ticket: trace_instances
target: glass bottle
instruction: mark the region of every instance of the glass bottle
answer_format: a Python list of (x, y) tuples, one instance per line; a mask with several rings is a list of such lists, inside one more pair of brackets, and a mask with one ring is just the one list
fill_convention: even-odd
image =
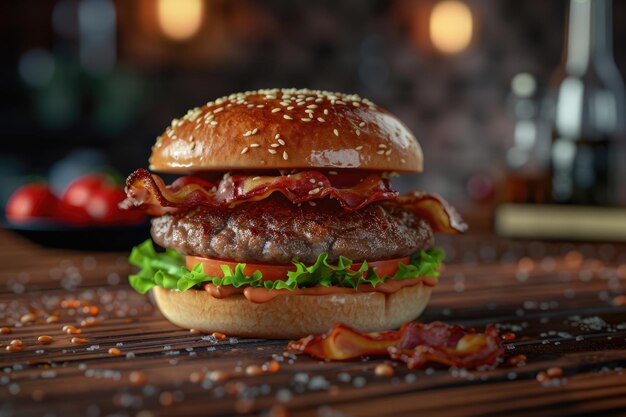
[(550, 156), (551, 175), (549, 200), (556, 203), (590, 205), (616, 205), (620, 203), (620, 181), (626, 181), (619, 173), (625, 163), (623, 137), (625, 123), (624, 84), (615, 63), (612, 50), (612, 5), (610, 0), (570, 0), (562, 62), (554, 73), (551, 81), (553, 110), (552, 115), (553, 129)]

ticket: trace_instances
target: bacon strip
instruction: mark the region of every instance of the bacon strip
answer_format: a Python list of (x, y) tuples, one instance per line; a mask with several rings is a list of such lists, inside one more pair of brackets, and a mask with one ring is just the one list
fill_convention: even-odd
[(432, 227), (434, 232), (449, 233), (461, 233), (467, 231), (467, 225), (455, 209), (447, 201), (437, 194), (431, 194), (418, 192), (402, 195), (393, 200), (388, 204), (394, 204), (414, 213), (416, 217), (426, 219)]
[(308, 336), (298, 341), (293, 341), (288, 344), (289, 350), (306, 353), (319, 359), (343, 360), (372, 355), (389, 355), (392, 359), (401, 360), (411, 369), (424, 367), (433, 364), (462, 367), (472, 369), (484, 366), (494, 365), (504, 352), (498, 331), (494, 326), (488, 326), (484, 333), (477, 333), (472, 329), (466, 329), (457, 325), (450, 326), (440, 322), (425, 324), (408, 322), (398, 331), (387, 331), (379, 333), (363, 333), (342, 324), (336, 324), (323, 336)]
[(329, 177), (318, 171), (305, 171), (285, 176), (272, 176), (252, 177), (248, 175), (234, 175), (223, 179), (218, 185), (193, 177), (184, 177), (176, 181), (171, 186), (166, 186), (160, 177), (150, 174), (146, 169), (138, 169), (128, 177), (126, 185), (127, 198), (123, 203), (122, 208), (141, 207), (151, 214), (157, 215), (177, 209), (186, 208), (202, 205), (214, 207), (223, 206), (233, 206), (242, 202), (262, 200), (275, 192), (280, 192), (294, 203), (300, 203), (328, 196), (335, 198), (345, 210), (357, 210), (375, 201), (394, 199), (398, 194), (390, 189), (387, 181), (378, 175), (370, 174), (361, 177), (359, 182), (352, 186), (343, 188), (334, 185)]
[(435, 232), (452, 233), (465, 232), (467, 226), (456, 211), (442, 198), (436, 194), (414, 193), (400, 196), (389, 188), (388, 181), (377, 174), (370, 173), (346, 175), (328, 176), (318, 171), (305, 171), (290, 175), (276, 176), (267, 176), (233, 175), (214, 183), (190, 176), (180, 178), (168, 186), (157, 176), (144, 169), (138, 169), (128, 177), (126, 187), (127, 199), (121, 204), (122, 208), (140, 207), (152, 215), (160, 215), (181, 209), (187, 209), (200, 205), (215, 207), (230, 207), (245, 202), (261, 200), (278, 191), (295, 204), (325, 197), (335, 198), (346, 211), (354, 211), (376, 201), (384, 201), (384, 204), (398, 206), (428, 221)]

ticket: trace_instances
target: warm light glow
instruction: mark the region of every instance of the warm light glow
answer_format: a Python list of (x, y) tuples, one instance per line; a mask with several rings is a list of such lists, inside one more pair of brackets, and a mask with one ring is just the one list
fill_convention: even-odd
[(184, 40), (190, 38), (196, 34), (200, 28), (202, 22), (203, 8), (203, 0), (158, 0), (157, 9), (158, 22), (164, 34), (169, 37), (175, 40)]
[(472, 14), (468, 6), (463, 2), (452, 0), (446, 0), (440, 2), (434, 6), (430, 18), (430, 36), (433, 46), (438, 50), (444, 53), (453, 54), (461, 52), (467, 48), (472, 38), (473, 24)]

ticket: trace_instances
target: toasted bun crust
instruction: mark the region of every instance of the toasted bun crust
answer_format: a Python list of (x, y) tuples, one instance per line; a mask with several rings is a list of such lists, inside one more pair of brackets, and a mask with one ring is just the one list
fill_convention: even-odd
[(334, 324), (340, 322), (360, 330), (371, 332), (398, 328), (404, 323), (418, 317), (427, 305), (432, 288), (421, 284), (404, 288), (392, 294), (386, 294), (379, 292), (359, 292), (352, 294), (312, 295), (283, 295), (265, 303), (256, 304), (249, 301), (242, 295), (235, 295), (222, 299), (215, 298), (207, 292), (199, 290), (179, 291), (154, 287), (153, 292), (156, 303), (165, 317), (173, 323), (184, 328), (191, 328), (208, 332), (220, 332), (232, 336), (254, 337), (275, 339), (298, 338), (311, 334), (323, 334)]
[(252, 169), (354, 168), (386, 171), (421, 172), (423, 163), (423, 156), (419, 143), (403, 123), (391, 114), (359, 96), (321, 91), (288, 89), (272, 89), (233, 94), (189, 111), (183, 118), (174, 120), (153, 147), (150, 162), (150, 170), (171, 173), (188, 173), (219, 170)]

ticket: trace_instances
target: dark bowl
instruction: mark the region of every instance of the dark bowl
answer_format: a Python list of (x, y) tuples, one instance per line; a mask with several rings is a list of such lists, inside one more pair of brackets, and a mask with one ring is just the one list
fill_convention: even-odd
[(17, 224), (10, 222), (5, 218), (1, 218), (3, 227), (37, 244), (50, 248), (95, 251), (128, 251), (135, 245), (149, 237), (150, 223), (146, 221), (139, 223), (103, 225), (88, 225), (84, 226), (70, 225), (44, 219), (39, 219), (23, 224)]

